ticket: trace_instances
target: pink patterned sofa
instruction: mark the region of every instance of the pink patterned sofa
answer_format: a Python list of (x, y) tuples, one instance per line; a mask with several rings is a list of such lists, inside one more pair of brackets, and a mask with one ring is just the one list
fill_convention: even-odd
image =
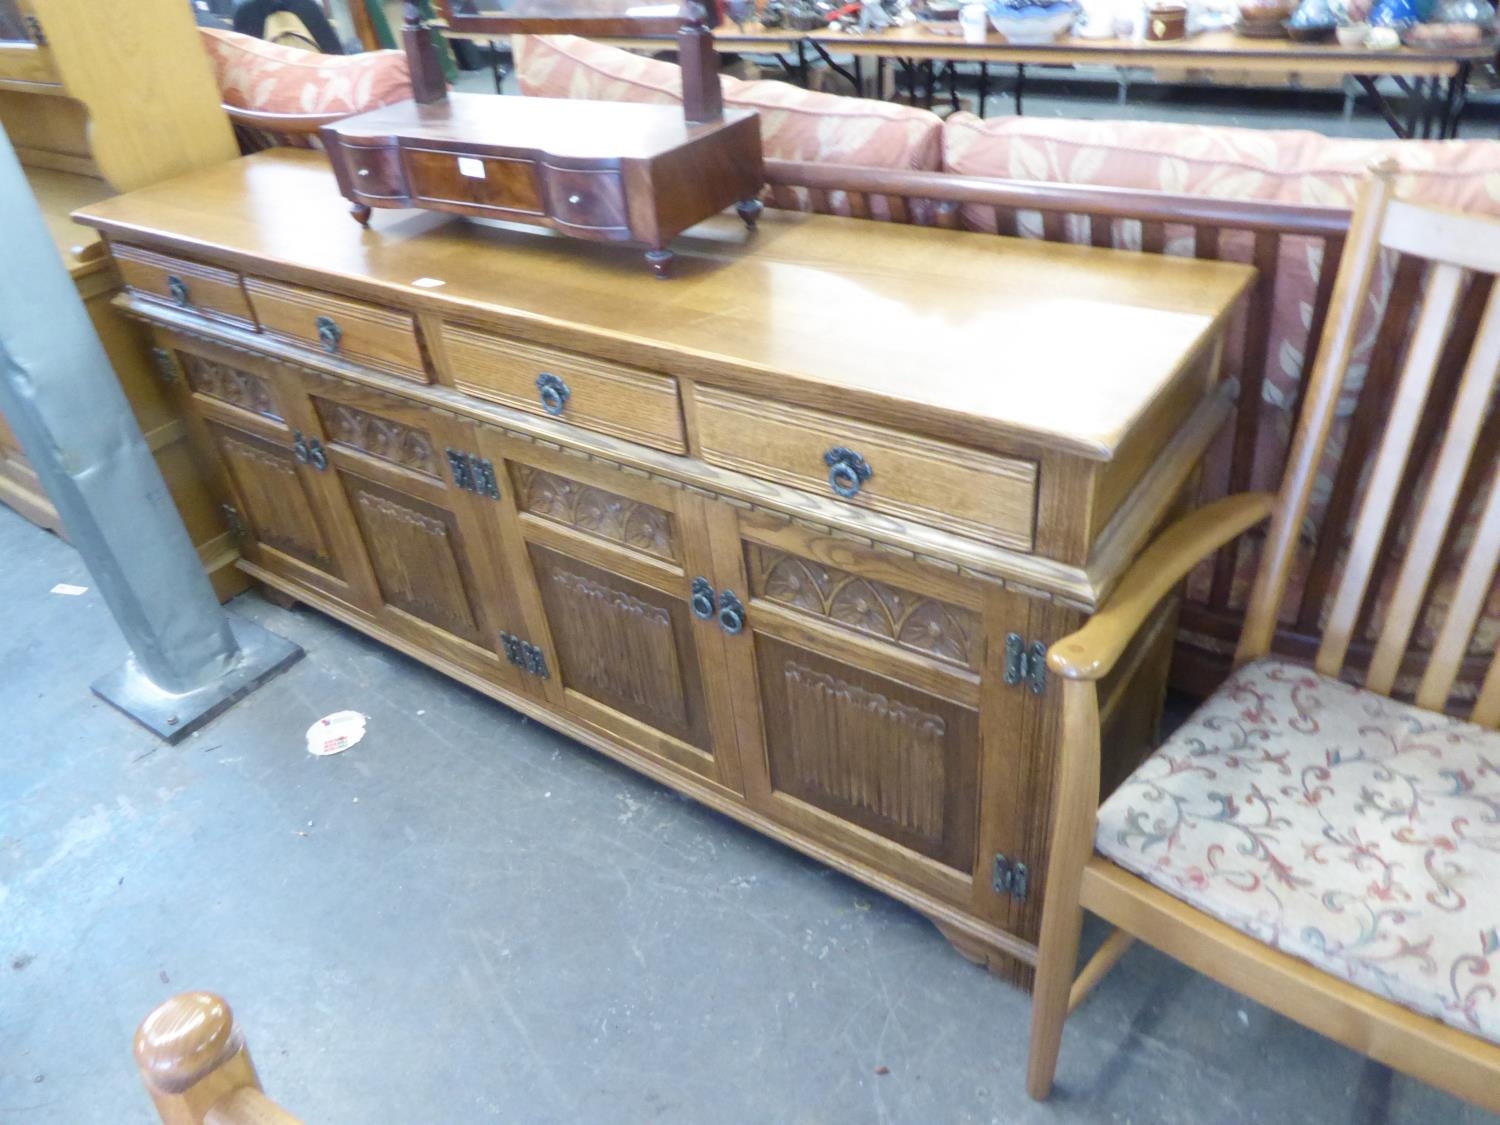
[[(1372, 161), (1391, 156), (1402, 166), (1399, 193), (1417, 201), (1500, 215), (1500, 141), (1342, 141), (1313, 133), (1151, 123), (955, 115), (943, 121), (924, 110), (805, 91), (779, 83), (724, 80), (725, 101), (761, 110), (771, 183), (767, 200), (775, 205), (1156, 252), (1254, 261), (1263, 280), (1228, 348), (1228, 368), (1242, 384), (1240, 415), (1208, 457), (1204, 497), (1276, 485), (1290, 437), (1302, 378), (1330, 296), (1332, 271), (1323, 267), (1337, 258), (1356, 186)], [(1358, 412), (1352, 399), (1330, 443), (1301, 558), (1301, 572), (1283, 608), (1282, 650), (1302, 655), (1322, 616), (1329, 575), (1341, 565), (1343, 537), (1366, 446), (1392, 388), (1403, 331), (1401, 310), (1422, 279), (1387, 260), (1361, 334), (1357, 363), (1369, 373)], [(517, 80), (528, 95), (606, 99), (676, 100), (677, 67), (570, 36), (517, 39)], [(1223, 675), (1254, 565), (1254, 543), (1194, 576), (1184, 611), (1185, 643), (1178, 646), (1177, 682), (1205, 694)], [(1500, 596), (1495, 592), (1471, 647), (1476, 670), (1500, 638)], [(1419, 633), (1429, 640), (1452, 586), (1452, 568), (1431, 589)], [(1365, 616), (1376, 619), (1383, 598), (1377, 591)], [(1456, 529), (1448, 547), (1462, 546), (1467, 526)], [(1477, 683), (1465, 676), (1459, 690), (1472, 695)]]
[(388, 50), (349, 55), (328, 55), (277, 45), (241, 33), (200, 27), (201, 37), (220, 89), (223, 107), (234, 123), (244, 151), (252, 151), (275, 144), (309, 148), (318, 128), (332, 116), (346, 116), (410, 98), (411, 88), (407, 58), (403, 51)]

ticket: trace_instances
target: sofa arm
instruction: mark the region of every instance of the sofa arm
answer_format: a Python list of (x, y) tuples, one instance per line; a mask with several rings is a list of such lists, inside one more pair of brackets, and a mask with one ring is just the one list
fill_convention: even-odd
[(1081, 628), (1050, 646), (1048, 661), (1052, 670), (1068, 679), (1099, 680), (1108, 674), (1156, 605), (1203, 559), (1269, 516), (1274, 508), (1275, 496), (1269, 493), (1248, 493), (1228, 496), (1190, 514), (1166, 530), (1135, 560), (1103, 607)]

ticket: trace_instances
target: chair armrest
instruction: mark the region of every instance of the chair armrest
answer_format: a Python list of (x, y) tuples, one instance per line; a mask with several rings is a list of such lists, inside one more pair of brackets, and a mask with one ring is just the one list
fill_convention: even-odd
[(1080, 629), (1050, 646), (1048, 664), (1058, 674), (1070, 679), (1099, 680), (1108, 674), (1156, 605), (1205, 557), (1270, 516), (1276, 497), (1270, 493), (1245, 493), (1223, 498), (1186, 516), (1160, 535), (1131, 565), (1103, 607)]

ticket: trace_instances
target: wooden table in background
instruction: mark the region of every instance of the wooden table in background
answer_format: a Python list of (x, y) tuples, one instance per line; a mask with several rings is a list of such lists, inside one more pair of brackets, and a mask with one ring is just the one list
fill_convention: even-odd
[[(1471, 44), (1435, 50), (1346, 48), (1332, 43), (1315, 44), (1245, 38), (1229, 31), (1211, 32), (1172, 42), (1069, 38), (1042, 45), (1011, 45), (992, 32), (985, 43), (967, 43), (958, 35), (937, 33), (917, 25), (864, 34), (833, 30), (808, 33), (809, 43), (832, 67), (834, 55), (901, 61), (909, 67), (922, 62), (978, 63), (981, 69), (980, 108), (987, 92), (989, 63), (1017, 66), (1016, 104), (1020, 114), (1025, 66), (1100, 66), (1343, 76), (1355, 78), (1399, 137), (1449, 138), (1456, 135), (1471, 68), (1495, 54), (1492, 44)], [(1375, 81), (1382, 77), (1393, 77), (1416, 104), (1403, 121)], [(862, 77), (837, 68), (853, 82)]]

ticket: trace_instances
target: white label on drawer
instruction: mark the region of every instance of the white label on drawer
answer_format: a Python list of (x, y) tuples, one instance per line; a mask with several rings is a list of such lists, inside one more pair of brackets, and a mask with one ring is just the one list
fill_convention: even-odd
[(421, 277), (416, 279), (411, 283), (413, 287), (430, 288), (440, 287), (446, 284), (444, 280), (428, 277)]
[(460, 174), (468, 178), (485, 179), (485, 173), (483, 161), (477, 158), (469, 157), (458, 157), (457, 163)]

